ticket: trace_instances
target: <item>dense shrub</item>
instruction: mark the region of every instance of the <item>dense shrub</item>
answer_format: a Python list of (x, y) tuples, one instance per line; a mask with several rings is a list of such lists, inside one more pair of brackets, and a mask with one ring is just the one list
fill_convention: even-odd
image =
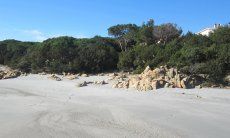
[(188, 74), (205, 74), (210, 82), (221, 82), (223, 77), (230, 73), (230, 27), (221, 27), (213, 32), (210, 37), (194, 34), (190, 32), (184, 35), (181, 35), (181, 29), (174, 24), (155, 25), (153, 20), (150, 21), (140, 26), (133, 24), (126, 24), (114, 26), (108, 29), (110, 34), (115, 38), (110, 38), (97, 36), (89, 39), (78, 39), (71, 37), (61, 37), (49, 39), (41, 43), (29, 42), (24, 42), (13, 40), (0, 41), (0, 64), (8, 65), (14, 68), (17, 68), (25, 72), (33, 72), (35, 73), (43, 71), (56, 73), (67, 72), (91, 72), (89, 73), (111, 71), (118, 69), (125, 71), (134, 71), (138, 73), (142, 72), (146, 66), (155, 67), (166, 65), (173, 67), (177, 67), (182, 72)]
[(78, 65), (80, 65), (80, 69), (81, 71), (90, 72), (100, 72), (112, 70), (116, 69), (117, 64), (118, 60), (118, 55), (116, 51), (113, 47), (103, 46), (88, 46), (86, 47), (80, 47), (78, 53), (78, 55), (75, 60), (75, 64), (77, 62)]
[[(157, 67), (163, 65), (168, 65), (174, 67), (176, 67), (181, 70), (181, 72), (188, 74), (205, 74), (209, 77), (207, 79), (212, 82), (221, 82), (224, 76), (230, 73), (230, 44), (228, 43), (229, 37), (230, 29), (225, 27), (226, 28), (221, 28), (217, 30), (209, 37), (189, 33), (168, 43), (164, 45), (160, 44), (152, 45), (137, 45), (131, 50), (127, 52), (121, 52), (118, 65), (119, 69), (131, 70), (135, 69), (137, 73), (143, 71), (146, 66), (149, 65), (152, 67)], [(222, 35), (225, 38), (221, 38)]]
[(121, 70), (127, 70), (125, 71), (133, 70), (134, 68), (134, 64), (135, 54), (134, 50), (132, 50), (125, 52), (121, 52), (119, 56), (118, 68)]

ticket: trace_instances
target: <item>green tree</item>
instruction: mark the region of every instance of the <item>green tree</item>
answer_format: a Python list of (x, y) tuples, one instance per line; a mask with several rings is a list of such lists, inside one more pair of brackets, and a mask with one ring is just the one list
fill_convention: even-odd
[(130, 50), (126, 52), (124, 52), (124, 51), (120, 53), (119, 58), (118, 67), (120, 70), (127, 71), (133, 70), (134, 68), (135, 53), (134, 50)]
[(4, 60), (6, 52), (7, 52), (7, 48), (6, 44), (4, 44), (0, 43), (0, 64), (4, 64)]
[(108, 34), (111, 36), (115, 37), (117, 40), (119, 44), (121, 50), (123, 51), (127, 51), (129, 47), (135, 45), (136, 36), (139, 28), (137, 25), (133, 24), (121, 24), (123, 25), (118, 25), (110, 27), (108, 30)]
[(79, 48), (78, 56), (76, 58), (74, 63), (75, 63), (80, 66), (80, 70), (83, 72), (100, 72), (112, 70), (116, 69), (117, 64), (118, 60), (118, 55), (115, 49), (111, 47), (105, 46), (86, 46), (88, 47), (83, 47)]
[(176, 24), (168, 23), (167, 24), (163, 24), (159, 26), (156, 26), (154, 30), (154, 34), (158, 41), (159, 42), (163, 43), (164, 44), (165, 44), (170, 41), (174, 39), (179, 37), (182, 33), (182, 32), (181, 28), (177, 27), (177, 25)]
[(155, 28), (154, 24), (154, 20), (152, 19), (150, 19), (147, 23), (143, 23), (143, 24), (140, 28), (138, 35), (139, 43), (146, 45), (148, 45), (155, 44), (156, 42), (156, 37), (154, 35), (154, 26)]
[(210, 37), (215, 43), (219, 45), (220, 44), (225, 44), (230, 43), (230, 27), (222, 27), (218, 28), (218, 29), (214, 31), (215, 32), (211, 34)]

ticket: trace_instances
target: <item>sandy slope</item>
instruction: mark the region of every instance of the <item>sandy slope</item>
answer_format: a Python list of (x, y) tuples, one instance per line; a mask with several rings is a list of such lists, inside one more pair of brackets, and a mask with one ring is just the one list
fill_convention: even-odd
[(107, 77), (98, 77), (80, 78), (80, 80), (72, 81), (66, 80), (59, 82), (46, 79), (47, 76), (30, 75), (30, 76), (7, 80), (0, 80), (0, 137), (7, 138), (31, 138), (42, 137), (46, 138), (55, 137), (106, 137), (174, 137), (189, 137), (226, 138), (230, 137), (230, 90), (212, 89), (191, 90), (173, 89), (161, 89), (154, 92), (142, 93), (132, 90), (111, 89), (111, 85), (99, 86), (91, 85), (87, 87), (79, 88), (75, 87), (76, 82), (84, 80), (103, 80)]

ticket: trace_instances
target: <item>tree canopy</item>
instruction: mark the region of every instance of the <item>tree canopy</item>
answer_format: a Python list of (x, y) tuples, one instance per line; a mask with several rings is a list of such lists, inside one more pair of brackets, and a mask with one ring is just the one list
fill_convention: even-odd
[(147, 66), (156, 67), (166, 65), (173, 67), (177, 67), (181, 72), (188, 74), (206, 74), (208, 80), (212, 82), (218, 82), (222, 81), (224, 76), (230, 74), (230, 29), (228, 25), (217, 29), (208, 37), (191, 33), (183, 34), (181, 28), (172, 23), (167, 23), (156, 26), (154, 20), (150, 20), (140, 26), (133, 24), (121, 24), (113, 26), (108, 29), (108, 34), (113, 37), (106, 37), (96, 36), (92, 38), (77, 39), (75, 38), (66, 36), (48, 39), (40, 43), (38, 42), (23, 42), (15, 40), (10, 40), (0, 41), (0, 64), (8, 65), (13, 68), (19, 69), (25, 72), (38, 72), (45, 71), (53, 73), (72, 72), (72, 73), (83, 72), (95, 73), (96, 72), (102, 72), (118, 70), (140, 72)]

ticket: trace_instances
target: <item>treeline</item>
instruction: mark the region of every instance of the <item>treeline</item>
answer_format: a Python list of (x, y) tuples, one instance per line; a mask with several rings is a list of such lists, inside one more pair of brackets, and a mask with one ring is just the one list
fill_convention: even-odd
[(31, 72), (35, 73), (43, 71), (57, 73), (66, 72), (70, 72), (74, 73), (79, 72), (85, 72), (92, 73), (119, 70), (128, 71), (132, 71), (139, 73), (148, 65), (153, 68), (163, 65), (167, 65), (173, 67), (177, 67), (182, 72), (188, 74), (204, 74), (210, 82), (223, 82), (223, 78), (230, 73), (230, 30), (229, 26), (221, 27), (213, 32), (209, 37), (195, 34), (189, 32), (186, 34), (182, 34), (182, 30), (174, 24), (169, 23), (160, 25), (155, 25), (153, 19), (139, 26), (134, 24), (124, 24), (113, 26), (108, 29), (108, 34), (113, 37), (109, 38), (106, 38), (98, 36), (90, 39), (78, 39), (71, 37), (61, 37), (49, 39), (41, 43), (35, 42), (22, 42), (14, 40), (7, 40), (0, 42), (0, 64), (4, 64), (21, 70), (25, 72)]
[(117, 50), (119, 49), (114, 39), (108, 38), (103, 38), (97, 36), (91, 39), (78, 39), (71, 37), (61, 37), (49, 39), (41, 43), (29, 42), (22, 42), (14, 40), (8, 40), (0, 42), (0, 64), (4, 64), (9, 66), (20, 70), (26, 72), (31, 72), (35, 73), (44, 71), (49, 72), (55, 73), (70, 72), (74, 73), (79, 72), (90, 72), (88, 73), (97, 72), (111, 71), (117, 68), (117, 63), (119, 58)]

